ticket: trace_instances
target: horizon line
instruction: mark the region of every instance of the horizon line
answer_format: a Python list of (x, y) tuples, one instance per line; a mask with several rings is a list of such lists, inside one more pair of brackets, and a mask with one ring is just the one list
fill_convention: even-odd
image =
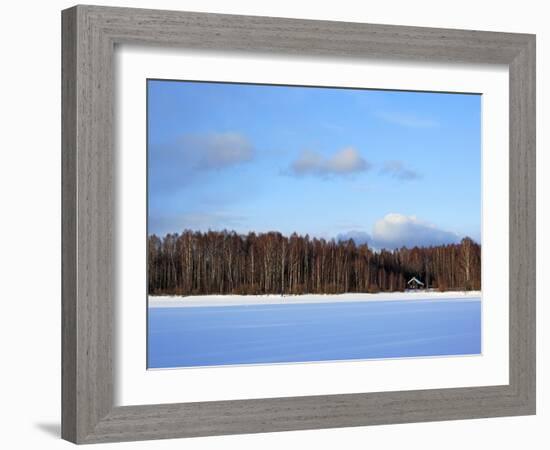
[(287, 239), (295, 235), (295, 236), (303, 238), (307, 237), (311, 240), (340, 243), (344, 243), (352, 240), (356, 246), (361, 246), (365, 245), (371, 250), (376, 252), (387, 251), (391, 251), (403, 249), (426, 248), (440, 247), (452, 245), (460, 245), (464, 239), (468, 239), (481, 247), (481, 243), (467, 234), (461, 237), (457, 235), (457, 242), (450, 242), (438, 244), (405, 246), (405, 245), (394, 247), (378, 247), (367, 242), (358, 242), (355, 238), (339, 239), (338, 236), (329, 238), (323, 237), (318, 237), (309, 233), (301, 234), (295, 231), (289, 234), (274, 230), (257, 232), (251, 231), (241, 233), (231, 229), (216, 230), (212, 229), (205, 231), (186, 228), (180, 232), (168, 232), (163, 235), (154, 233), (147, 234), (147, 238), (155, 237), (163, 239), (170, 235), (175, 235), (180, 236), (187, 232), (205, 234), (211, 233), (224, 234), (232, 234), (243, 237), (253, 234), (257, 236), (272, 234), (277, 234)]

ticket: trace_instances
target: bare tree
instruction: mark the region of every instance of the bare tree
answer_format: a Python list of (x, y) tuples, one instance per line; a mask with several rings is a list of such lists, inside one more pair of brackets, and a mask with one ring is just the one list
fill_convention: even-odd
[(148, 238), (148, 285), (150, 294), (176, 294), (183, 295), (212, 294), (327, 293), (393, 291), (405, 289), (407, 279), (413, 276), (425, 280), (425, 284), (440, 290), (481, 288), (481, 247), (469, 238), (463, 239), (460, 244), (451, 244), (442, 246), (405, 248), (374, 252), (365, 244), (357, 245), (351, 240), (341, 242), (300, 236), (295, 233), (288, 238), (277, 232), (242, 236), (230, 231), (200, 233), (186, 230), (181, 234), (168, 234), (162, 239), (154, 235)]

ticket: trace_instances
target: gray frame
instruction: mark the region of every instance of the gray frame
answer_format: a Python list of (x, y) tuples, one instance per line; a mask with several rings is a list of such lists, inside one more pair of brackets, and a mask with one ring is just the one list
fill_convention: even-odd
[[(62, 438), (77, 443), (86, 443), (263, 432), (535, 414), (535, 39), (533, 35), (257, 17), (87, 6), (76, 6), (62, 12), (62, 207)], [(113, 124), (113, 55), (115, 43), (134, 43), (197, 49), (321, 56), (333, 58), (379, 58), (495, 64), (505, 64), (509, 66), (510, 99), (510, 384), (499, 386), (226, 401), (113, 407), (112, 353), (115, 268), (113, 246), (115, 196), (113, 174), (114, 153)]]

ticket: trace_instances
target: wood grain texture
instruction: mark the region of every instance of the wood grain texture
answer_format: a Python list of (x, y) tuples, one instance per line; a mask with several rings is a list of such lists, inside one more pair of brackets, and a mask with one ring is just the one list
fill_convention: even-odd
[(76, 48), (76, 10), (72, 9), (62, 15), (62, 35), (64, 36), (62, 44), (62, 436), (72, 441), (76, 440), (76, 364), (77, 346), (76, 323), (76, 301), (77, 297), (76, 284), (76, 269), (77, 265), (76, 244), (76, 104), (76, 63), (77, 59)]
[(510, 384), (517, 388), (519, 397), (535, 410), (536, 358), (536, 311), (536, 203), (536, 119), (535, 42), (533, 38), (520, 52), (509, 65), (510, 79), (510, 153), (509, 157), (510, 175), (509, 195), (510, 201), (510, 242), (510, 279), (509, 283), (510, 301)]
[[(62, 102), (63, 242), (62, 337), (63, 371), (62, 404), (62, 437), (73, 442), (86, 443), (262, 432), (530, 414), (535, 413), (535, 39), (533, 35), (319, 21), (86, 6), (77, 6), (63, 12)], [(113, 164), (116, 159), (113, 118), (113, 55), (115, 43), (182, 47), (204, 51), (252, 52), (293, 55), (301, 57), (408, 59), (420, 61), (507, 64), (510, 75), (510, 384), (502, 386), (300, 397), (159, 405), (113, 407), (113, 332), (115, 255), (113, 251), (115, 206)]]

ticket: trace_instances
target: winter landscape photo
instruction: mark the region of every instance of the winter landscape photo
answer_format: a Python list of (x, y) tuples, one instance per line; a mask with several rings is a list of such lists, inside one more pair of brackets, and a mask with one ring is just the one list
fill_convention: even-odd
[(149, 369), (358, 360), (478, 355), (482, 352), (481, 231), (481, 96), (476, 94), (165, 80), (149, 79), (147, 85), (147, 365)]

